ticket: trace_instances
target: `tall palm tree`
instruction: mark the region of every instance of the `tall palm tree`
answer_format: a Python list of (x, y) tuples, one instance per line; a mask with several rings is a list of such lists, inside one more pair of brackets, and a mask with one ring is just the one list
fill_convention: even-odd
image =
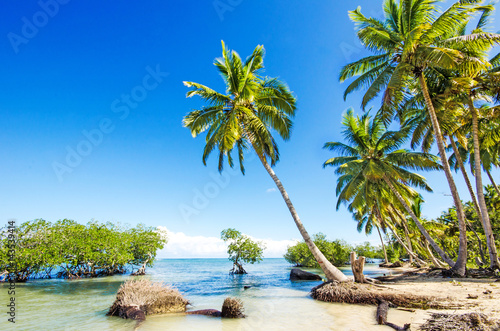
[[(458, 96), (464, 98), (468, 107), (468, 111), (471, 115), (472, 119), (472, 129), (471, 133), (473, 146), (474, 169), (478, 204), (481, 211), (481, 219), (486, 238), (490, 259), (490, 267), (500, 269), (500, 262), (496, 248), (488, 212), (484, 196), (483, 187), (481, 165), (481, 153), (479, 137), (479, 114), (475, 104), (477, 100), (484, 98), (491, 94), (496, 95), (500, 89), (498, 86), (491, 87), (491, 81), (500, 82), (500, 72), (494, 72), (495, 68), (491, 69), (491, 64), (485, 60), (487, 52), (494, 45), (493, 41), (489, 43), (478, 43), (473, 49), (472, 56), (474, 60), (481, 59), (489, 64), (483, 70), (470, 72), (464, 76), (458, 76), (452, 80)], [(481, 16), (479, 22), (474, 31), (477, 33), (482, 32), (482, 28), (488, 23), (488, 18), (492, 10), (485, 10)], [(468, 55), (470, 56), (471, 51), (467, 51)]]
[(442, 168), (437, 162), (437, 158), (429, 154), (413, 152), (399, 148), (408, 140), (409, 128), (403, 128), (399, 131), (387, 131), (381, 119), (377, 117), (372, 120), (369, 114), (364, 114), (361, 118), (354, 115), (353, 110), (349, 109), (344, 116), (342, 124), (345, 128), (343, 132), (344, 139), (350, 144), (335, 142), (327, 142), (324, 147), (341, 155), (331, 158), (324, 163), (324, 167), (329, 166), (337, 167), (336, 174), (340, 176), (337, 181), (338, 208), (340, 203), (357, 199), (368, 201), (367, 197), (371, 196), (371, 183), (377, 183), (381, 190), (390, 191), (403, 207), (438, 254), (452, 267), (456, 264), (433, 240), (413, 212), (404, 196), (414, 196), (418, 194), (407, 185), (415, 186), (428, 191), (432, 191), (422, 176), (407, 170), (437, 170)]
[[(433, 102), (442, 132), (448, 136), (450, 144), (447, 150), (451, 149), (453, 152), (450, 156), (448, 162), (454, 170), (460, 169), (469, 192), (475, 210), (483, 225), (483, 229), (488, 233), (488, 227), (483, 224), (490, 224), (489, 220), (484, 220), (473, 188), (465, 168), (465, 162), (469, 157), (469, 152), (462, 146), (467, 146), (467, 139), (466, 135), (470, 134), (471, 121), (463, 104), (465, 100), (460, 100), (457, 96), (458, 92), (453, 87), (453, 82), (451, 78), (443, 76), (438, 83), (429, 84)], [(404, 107), (406, 110), (406, 119), (404, 125), (408, 125), (412, 127), (412, 134), (411, 147), (415, 148), (420, 144), (423, 152), (429, 152), (435, 140), (434, 138), (432, 125), (429, 118), (428, 113), (421, 109), (423, 101), (422, 93), (418, 93), (407, 101)], [(481, 257), (481, 261), (485, 261), (482, 249), (482, 242), (476, 231), (466, 218), (466, 226), (473, 232), (477, 239)], [(499, 136), (492, 133), (489, 141)], [(481, 147), (482, 154), (485, 154), (485, 148)], [(474, 168), (471, 162), (471, 170), (474, 174)]]
[(287, 193), (272, 168), (280, 158), (277, 144), (272, 135), (273, 130), (285, 140), (290, 138), (292, 123), (296, 108), (296, 99), (286, 85), (278, 79), (259, 76), (263, 70), (264, 46), (257, 46), (252, 54), (244, 62), (236, 52), (228, 50), (222, 41), (222, 58), (216, 59), (214, 63), (223, 78), (226, 85), (226, 94), (220, 93), (204, 85), (192, 82), (183, 83), (193, 89), (187, 93), (187, 97), (200, 96), (208, 105), (204, 107), (190, 112), (184, 117), (183, 125), (191, 130), (194, 137), (207, 130), (206, 141), (202, 159), (205, 166), (208, 157), (215, 149), (218, 154), (218, 165), (219, 171), (223, 170), (224, 161), (226, 157), (230, 167), (234, 165), (232, 154), (233, 150), (237, 149), (240, 167), (244, 175), (244, 151), (251, 147), (255, 151), (263, 165), (277, 186), (300, 232), (311, 252), (329, 280), (348, 281), (347, 277), (329, 262), (316, 246), (303, 225)]
[[(472, 95), (480, 97), (481, 86), (476, 86), (477, 90), (471, 90), (465, 87), (465, 95), (463, 87), (456, 90), (456, 94), (464, 96), (468, 105), (468, 111), (467, 116), (464, 116), (464, 124), (462, 128), (470, 132), (469, 141), (465, 143), (466, 149), (463, 145), (459, 148), (455, 142), (451, 142), (454, 149), (452, 162), (462, 165), (461, 159), (469, 160), (472, 172), (474, 176), (476, 184), (477, 199), (480, 211), (478, 214), (485, 234), (490, 260), (490, 268), (495, 268), (500, 269), (500, 262), (498, 256), (494, 235), (485, 199), (482, 178), (482, 170), (484, 169), (494, 184), (490, 171), (492, 166), (499, 164), (498, 156), (500, 139), (500, 127), (497, 120), (490, 115), (494, 113), (489, 106), (484, 106), (476, 109)], [(477, 80), (471, 80), (468, 85), (471, 87), (476, 85)], [(453, 81), (463, 81), (463, 78), (458, 78)]]
[(467, 246), (465, 218), (463, 208), (447, 159), (443, 139), (426, 81), (425, 72), (431, 72), (439, 77), (439, 70), (455, 70), (467, 73), (477, 72), (489, 66), (481, 59), (470, 60), (464, 50), (500, 40), (500, 35), (480, 32), (465, 36), (456, 37), (469, 20), (471, 12), (478, 10), (477, 1), (458, 1), (442, 13), (439, 13), (434, 0), (384, 0), (385, 21), (381, 21), (377, 19), (364, 17), (359, 8), (349, 13), (351, 20), (357, 24), (357, 34), (362, 43), (375, 54), (345, 66), (341, 72), (339, 80), (343, 81), (354, 76), (360, 76), (346, 88), (345, 95), (363, 87), (368, 87), (362, 102), (363, 108), (383, 90), (383, 104), (380, 112), (387, 123), (399, 111), (401, 103), (413, 92), (410, 88), (416, 79), (419, 83), (419, 87), (424, 96), (425, 104), (431, 120), (441, 160), (457, 211), (460, 231), (460, 239), (459, 257), (452, 270), (459, 275), (464, 275), (467, 257)]

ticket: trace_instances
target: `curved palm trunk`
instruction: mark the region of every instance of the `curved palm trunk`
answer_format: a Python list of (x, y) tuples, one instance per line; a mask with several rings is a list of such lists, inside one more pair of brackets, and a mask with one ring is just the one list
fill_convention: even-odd
[[(389, 228), (396, 238), (396, 239), (400, 244), (406, 251), (410, 257), (414, 258), (417, 262), (421, 264), (425, 264), (425, 262), (418, 257), (402, 240), (397, 233), (392, 227), (391, 224), (387, 224)], [(392, 221), (393, 225), (396, 225), (397, 223), (392, 214), (389, 211), (389, 216)], [(381, 216), (379, 214), (379, 216), (381, 220)]]
[(431, 260), (433, 264), (437, 267), (442, 267), (446, 265), (444, 264), (438, 260), (437, 260), (432, 251), (427, 240), (425, 240), (425, 245), (427, 252), (428, 253)]
[(480, 219), (482, 219), (482, 214), (477, 201), (473, 188), (466, 171), (463, 162), (456, 144), (451, 135), (448, 135), (449, 140), (452, 147), (457, 160), (457, 162), (462, 173), (470, 194), (472, 202), (473, 202), (476, 212)]
[(472, 130), (474, 149), (475, 175), (477, 196), (482, 215), (482, 222), (490, 258), (490, 267), (500, 269), (500, 263), (497, 252), (493, 233), (485, 200), (483, 191), (482, 176), (480, 154), (480, 150), (478, 134), (478, 116), (476, 108), (474, 106), (471, 96), (469, 99), (469, 109), (472, 115)]
[(376, 226), (382, 246), (384, 254), (384, 258), (386, 265), (389, 262), (388, 259), (387, 253), (384, 241), (379, 228), (380, 227)]
[[(408, 247), (411, 253), (412, 252), (413, 254), (413, 249), (411, 239), (409, 235), (409, 233), (405, 220), (402, 223), (404, 229), (405, 235), (407, 242)], [(410, 253), (409, 262), (412, 263), (413, 263), (413, 257)]]
[[(452, 147), (457, 160), (457, 162), (462, 173), (470, 194), (474, 207), (479, 218), (483, 221), (483, 217), (475, 195), (473, 188), (468, 175), (465, 169), (464, 164), (458, 150), (456, 144), (451, 135), (448, 135), (449, 140)], [(469, 228), (474, 234), (478, 242), (479, 254), (480, 252), (481, 260), (484, 264), (485, 258), (483, 248), (483, 244), (480, 238), (475, 230), (467, 220), (466, 222)]]
[(500, 190), (496, 184), (489, 170), (487, 169), (485, 169), (486, 172), (494, 188), (499, 195), (500, 195)]
[(344, 282), (349, 280), (344, 274), (329, 261), (317, 247), (312, 240), (303, 225), (288, 195), (281, 182), (263, 155), (257, 152), (258, 157), (269, 174), (274, 181), (280, 192), (293, 218), (298, 229), (312, 254), (320, 266), (328, 280), (335, 280)]
[(388, 225), (389, 228), (396, 238), (396, 239), (403, 248), (407, 251), (410, 256), (414, 257), (417, 262), (424, 265), (425, 263), (425, 261), (421, 260), (416, 254), (409, 250), (408, 246), (407, 246), (399, 236), (395, 230), (393, 229), (391, 225)]
[[(456, 263), (450, 264), (449, 258), (445, 259), (436, 248), (430, 240), (431, 245), (446, 262), (451, 265), (454, 272), (462, 276), (465, 276), (467, 257), (467, 244), (465, 218), (463, 208), (447, 159), (441, 131), (438, 121), (429, 93), (423, 72), (421, 72), (418, 77), (424, 97), (425, 101), (431, 120), (437, 145), (444, 170), (450, 189), (457, 212), (459, 232), (459, 250)], [(441, 252), (443, 251), (439, 248)]]
[[(392, 184), (385, 174), (383, 178), (386, 183), (389, 187), (398, 200), (409, 214), (422, 234), (427, 240), (433, 248), (446, 263), (452, 267), (454, 267), (455, 263), (437, 244), (430, 236), (429, 234), (418, 219), (409, 206)], [(465, 274), (465, 268), (464, 271)]]

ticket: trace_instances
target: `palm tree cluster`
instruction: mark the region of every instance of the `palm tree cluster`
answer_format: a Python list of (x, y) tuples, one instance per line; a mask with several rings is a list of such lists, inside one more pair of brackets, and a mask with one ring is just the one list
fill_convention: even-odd
[[(500, 42), (500, 34), (489, 32), (491, 15), (494, 9), (494, 5), (472, 0), (455, 1), (444, 11), (438, 5), (442, 1), (420, 0), (385, 0), (383, 4), (384, 20), (364, 16), (359, 8), (348, 13), (355, 24), (359, 41), (374, 54), (344, 66), (340, 74), (341, 82), (353, 78), (345, 92), (344, 97), (357, 90), (364, 90), (361, 107), (364, 109), (378, 97), (382, 104), (373, 118), (366, 114), (359, 119), (349, 110), (344, 117), (344, 137), (347, 143), (327, 143), (325, 147), (340, 154), (324, 163), (337, 167), (339, 203), (346, 202), (360, 228), (390, 230), (412, 258), (418, 259), (422, 256), (434, 256), (428, 245), (451, 267), (454, 273), (464, 276), (467, 262), (467, 227), (471, 229), (451, 169), (461, 170), (481, 223), (489, 254), (490, 268), (500, 268), (495, 240), (483, 191), (482, 170), (493, 180), (490, 170), (499, 163), (500, 136), (498, 114), (500, 95), (500, 54), (489, 59), (489, 54)], [(416, 213), (422, 198), (410, 186), (430, 191), (425, 179), (410, 170), (444, 170), (454, 202), (459, 241), (458, 252), (454, 260), (433, 238)], [(412, 247), (408, 228), (413, 225), (418, 228), (422, 238), (420, 247)], [(475, 180), (475, 191), (471, 184), (464, 166), (468, 160)], [(421, 149), (420, 153), (399, 148), (407, 141), (413, 150)], [(440, 161), (429, 153), (436, 143)], [(398, 234), (398, 227), (406, 236), (406, 243)], [(386, 128), (399, 125), (399, 130), (390, 131)], [(434, 264), (442, 263), (433, 257)], [(448, 159), (447, 150), (453, 152)]]
[[(379, 96), (382, 100), (381, 107), (373, 116), (367, 113), (360, 117), (350, 110), (343, 117), (345, 143), (331, 142), (324, 146), (339, 155), (325, 161), (324, 166), (336, 166), (338, 205), (345, 203), (357, 222), (359, 231), (363, 229), (368, 233), (376, 227), (383, 245), (382, 232), (390, 231), (398, 244), (406, 250), (411, 260), (422, 264), (428, 258), (437, 266), (449, 265), (453, 273), (465, 275), (467, 261), (468, 227), (474, 229), (480, 243), (481, 239), (468, 220), (451, 169), (460, 169), (466, 178), (487, 245), (491, 268), (500, 268), (493, 232), (483, 191), (482, 168), (491, 177), (490, 169), (499, 164), (500, 134), (496, 103), (500, 100), (500, 55), (487, 60), (489, 52), (500, 43), (500, 34), (488, 32), (493, 5), (474, 0), (455, 1), (448, 9), (441, 11), (438, 4), (444, 0), (383, 0), (385, 18), (381, 20), (364, 16), (359, 8), (348, 13), (355, 24), (361, 44), (374, 54), (347, 65), (340, 72), (340, 82), (353, 78), (346, 90), (344, 97), (358, 90), (365, 90), (362, 101), (363, 110)], [(305, 243), (329, 280), (348, 280), (321, 252), (308, 234), (283, 185), (272, 168), (279, 160), (279, 151), (273, 133), (285, 140), (290, 138), (297, 100), (287, 85), (278, 79), (263, 76), (264, 46), (257, 46), (251, 55), (245, 60), (222, 44), (222, 57), (215, 60), (214, 64), (227, 87), (223, 94), (199, 83), (183, 82), (190, 90), (186, 97), (199, 96), (206, 104), (200, 109), (191, 111), (184, 117), (183, 125), (189, 129), (194, 137), (206, 132), (206, 142), (202, 159), (205, 166), (210, 153), (218, 154), (218, 170), (222, 171), (226, 160), (230, 167), (235, 165), (232, 152), (236, 152), (240, 169), (244, 175), (244, 152), (252, 148), (278, 188)], [(443, 231), (437, 225), (432, 227), (419, 215), (423, 200), (415, 188), (431, 191), (424, 177), (414, 171), (444, 170), (453, 197), (459, 241), (457, 254), (442, 243)], [(465, 161), (470, 163), (476, 183), (474, 191), (464, 167)], [(440, 157), (429, 154), (435, 142)], [(413, 150), (402, 148), (408, 142)], [(398, 124), (399, 130), (388, 130)], [(447, 150), (454, 150), (448, 159)]]

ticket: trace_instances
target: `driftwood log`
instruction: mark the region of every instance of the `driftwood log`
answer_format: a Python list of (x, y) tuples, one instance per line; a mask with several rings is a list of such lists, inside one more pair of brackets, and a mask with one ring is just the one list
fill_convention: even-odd
[(388, 302), (384, 300), (380, 299), (378, 299), (379, 304), (378, 302), (377, 313), (377, 323), (380, 325), (385, 325), (387, 321), (387, 317), (389, 306)]
[(202, 309), (204, 310), (189, 311), (185, 313), (188, 315), (201, 315), (217, 317), (222, 317), (222, 315), (221, 311), (214, 309)]
[(386, 325), (398, 331), (405, 331), (410, 330), (410, 324), (406, 324), (402, 327), (396, 325), (387, 321), (387, 316), (389, 308), (389, 302), (379, 298), (377, 298), (378, 303), (377, 312), (377, 323), (380, 325)]

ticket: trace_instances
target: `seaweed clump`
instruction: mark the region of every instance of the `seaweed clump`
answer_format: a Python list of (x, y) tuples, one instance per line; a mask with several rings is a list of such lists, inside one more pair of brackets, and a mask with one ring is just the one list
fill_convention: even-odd
[(481, 331), (500, 330), (500, 322), (497, 320), (490, 320), (485, 314), (472, 312), (460, 315), (456, 314), (434, 313), (420, 328), (420, 330), (429, 331), (452, 331), (456, 330), (473, 331)]
[(221, 317), (228, 318), (243, 318), (245, 317), (244, 313), (244, 309), (242, 301), (239, 299), (229, 297), (224, 300), (221, 313)]

